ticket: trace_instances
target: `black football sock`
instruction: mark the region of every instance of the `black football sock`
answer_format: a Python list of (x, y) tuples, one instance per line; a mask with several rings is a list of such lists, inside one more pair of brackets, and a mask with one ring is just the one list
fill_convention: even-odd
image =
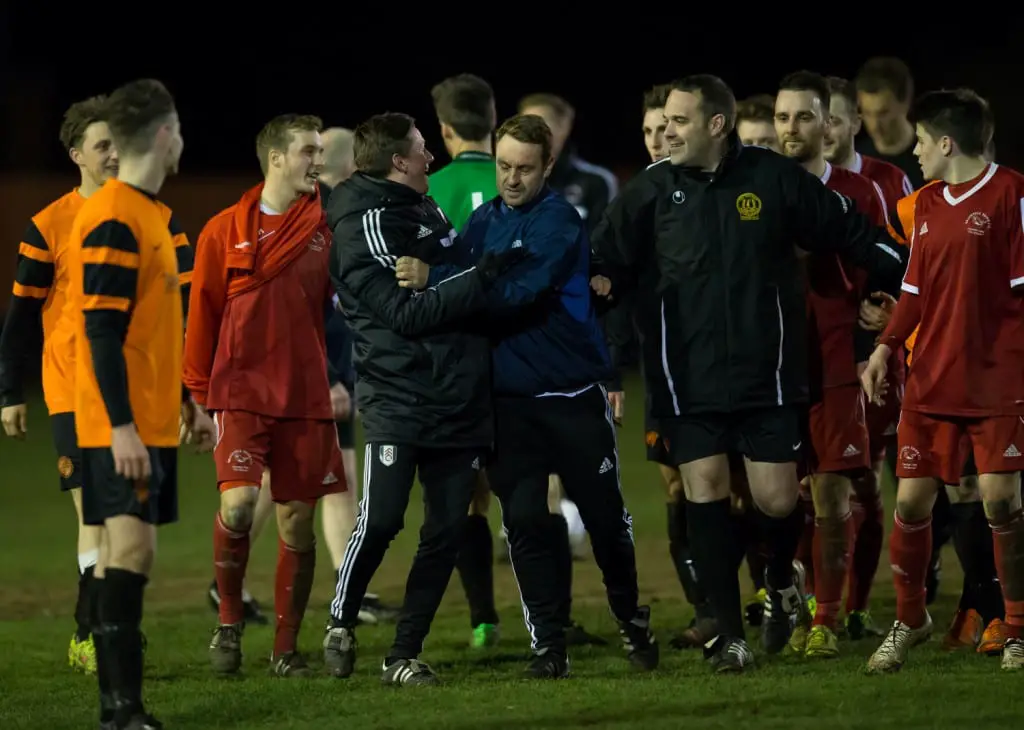
[(561, 606), (559, 612), (564, 625), (568, 627), (571, 623), (572, 603), (573, 559), (568, 527), (566, 520), (561, 514), (549, 514), (557, 575), (557, 587), (561, 594)]
[(97, 667), (97, 677), (100, 694), (100, 723), (109, 723), (113, 721), (116, 705), (110, 679), (110, 662), (103, 639), (100, 617), (101, 612), (100, 607), (105, 580), (94, 576), (89, 585), (89, 600), (90, 628), (94, 638)]
[(981, 502), (951, 503), (949, 512), (952, 525), (953, 544), (964, 574), (963, 590), (960, 607), (964, 609), (972, 608), (978, 612), (986, 624), (997, 618), (1002, 619), (1004, 615), (1004, 605), (995, 567), (993, 545), (990, 528)]
[(470, 515), (464, 524), (463, 531), (463, 540), (459, 552), (456, 565), (470, 609), (471, 624), (473, 629), (482, 624), (498, 624), (498, 617), (495, 606), (493, 568), (493, 543), (487, 516), (477, 515)]
[(758, 511), (754, 505), (747, 505), (738, 520), (738, 531), (742, 531), (744, 538), (744, 555), (746, 559), (749, 577), (756, 591), (765, 588), (765, 575), (766, 563), (758, 525)]
[(686, 599), (696, 610), (700, 619), (710, 610), (698, 578), (690, 547), (687, 530), (686, 505), (685, 498), (681, 497), (680, 501), (667, 503), (668, 532), (670, 554)]
[[(793, 562), (800, 541), (804, 523), (804, 513), (798, 503), (788, 515), (782, 518), (770, 517), (759, 510), (755, 510), (760, 524), (760, 538), (765, 549), (765, 578), (768, 586), (775, 591), (783, 590), (793, 585)], [(804, 590), (804, 586), (798, 586), (800, 592)]]
[(734, 558), (735, 550), (735, 539), (732, 533), (732, 520), (730, 499), (704, 503), (688, 501), (685, 508), (691, 554), (703, 589), (714, 616), (718, 620), (721, 634), (734, 638), (744, 638), (744, 628), (740, 604), (740, 586)]
[(142, 696), (143, 650), (141, 631), (142, 609), (144, 588), (147, 582), (146, 576), (123, 569), (106, 568), (100, 604), (101, 631), (108, 660), (110, 684), (116, 705), (115, 717), (118, 723), (124, 725), (135, 715), (143, 712)]
[(86, 640), (92, 632), (92, 625), (90, 612), (91, 586), (93, 581), (95, 566), (90, 566), (79, 572), (78, 592), (74, 616), (76, 623), (76, 639), (81, 642)]

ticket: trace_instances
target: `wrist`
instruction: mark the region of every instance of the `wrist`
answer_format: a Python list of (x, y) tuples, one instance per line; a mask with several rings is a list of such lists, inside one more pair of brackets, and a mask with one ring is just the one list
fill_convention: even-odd
[(883, 342), (877, 345), (871, 356), (871, 359), (887, 361), (891, 355), (893, 349), (887, 344)]

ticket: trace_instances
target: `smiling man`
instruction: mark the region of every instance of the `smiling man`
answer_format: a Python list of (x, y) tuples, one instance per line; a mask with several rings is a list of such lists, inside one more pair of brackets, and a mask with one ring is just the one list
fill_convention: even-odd
[(240, 670), (244, 609), (242, 589), (249, 555), (251, 526), (265, 468), (275, 475), (269, 489), (276, 506), (279, 539), (275, 591), (276, 627), (271, 669), (277, 676), (299, 676), (309, 671), (297, 647), (297, 637), (311, 589), (315, 565), (314, 508), (320, 497), (347, 489), (332, 408), (325, 347), (325, 320), (334, 309), (327, 268), (330, 240), (316, 182), (322, 165), (321, 122), (315, 116), (290, 114), (277, 117), (266, 124), (256, 139), (256, 150), (265, 180), (245, 193), (239, 202), (211, 218), (199, 236), (185, 347), (184, 378), (200, 407), (216, 413), (218, 436), (214, 455), (221, 500), (214, 527), (214, 567), (220, 596), (219, 623), (209, 648), (211, 664), (218, 673), (230, 674)]

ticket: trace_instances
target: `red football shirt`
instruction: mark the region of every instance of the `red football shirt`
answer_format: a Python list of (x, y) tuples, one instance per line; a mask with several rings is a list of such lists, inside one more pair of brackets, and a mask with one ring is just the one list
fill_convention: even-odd
[(895, 214), (897, 201), (913, 193), (913, 187), (907, 175), (901, 169), (890, 163), (876, 158), (855, 153), (855, 159), (851, 170), (864, 176), (878, 185), (881, 193), (885, 216), (887, 221)]
[[(1024, 188), (1024, 175), (992, 163), (974, 180), (955, 185), (935, 184), (918, 192), (910, 238), (911, 254), (902, 289), (911, 300), (899, 308), (918, 311), (920, 323), (914, 351), (914, 363), (908, 374), (903, 409), (946, 416), (981, 417), (1024, 414)], [(911, 325), (895, 315), (889, 327), (894, 331)]]
[[(808, 300), (811, 325), (809, 329), (812, 384), (817, 380), (823, 388), (858, 383), (853, 333), (858, 324), (860, 301), (871, 292), (865, 291), (867, 276), (865, 272), (841, 261), (838, 256), (830, 254), (816, 254), (807, 258)], [(827, 163), (821, 180), (828, 188), (853, 200), (857, 210), (868, 217), (878, 226), (885, 227), (884, 206), (878, 186), (864, 176)]]

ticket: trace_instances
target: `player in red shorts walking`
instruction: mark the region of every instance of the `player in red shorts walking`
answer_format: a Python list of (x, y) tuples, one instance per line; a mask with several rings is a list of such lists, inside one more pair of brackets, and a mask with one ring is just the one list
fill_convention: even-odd
[[(884, 534), (882, 502), (880, 492), (881, 478), (887, 461), (895, 474), (896, 430), (899, 418), (904, 380), (904, 353), (902, 347), (893, 352), (888, 365), (887, 397), (883, 405), (867, 403), (866, 414), (872, 468), (853, 483), (854, 493), (850, 503), (855, 535), (849, 574), (845, 622), (848, 635), (854, 640), (869, 636), (883, 636), (885, 631), (877, 629), (868, 610), (870, 594), (879, 562)], [(861, 130), (862, 119), (858, 110), (857, 91), (852, 81), (837, 77), (829, 77), (831, 123), (825, 140), (824, 157), (835, 166), (862, 175), (877, 185), (880, 192), (885, 222), (897, 216), (897, 202), (914, 191), (907, 174), (891, 163), (861, 154), (855, 150), (855, 139)], [(873, 291), (860, 307), (879, 310), (879, 299)]]
[(233, 673), (240, 669), (244, 612), (242, 589), (250, 548), (249, 532), (264, 470), (269, 467), (280, 535), (275, 590), (276, 628), (271, 666), (279, 677), (309, 674), (305, 659), (297, 651), (297, 636), (311, 590), (315, 565), (314, 508), (322, 496), (346, 489), (327, 376), (324, 323), (333, 302), (327, 267), (331, 238), (319, 196), (317, 178), (322, 162), (321, 121), (313, 116), (285, 115), (271, 120), (257, 136), (256, 147), (266, 181), (245, 193), (239, 202), (210, 219), (198, 240), (185, 349), (185, 380), (198, 403), (214, 413), (219, 432), (214, 455), (221, 498), (214, 529), (214, 566), (220, 597), (219, 622), (210, 645), (210, 660), (216, 672)]
[(983, 150), (992, 130), (986, 102), (970, 90), (928, 93), (916, 103), (917, 155), (925, 177), (942, 181), (919, 192), (908, 232), (911, 254), (900, 301), (861, 379), (870, 399), (884, 400), (884, 382), (890, 352), (918, 328), (898, 432), (898, 500), (889, 550), (897, 596), (897, 618), (884, 641), (868, 661), (870, 672), (897, 671), (905, 662), (910, 649), (928, 638), (934, 626), (925, 605), (925, 579), (932, 543), (931, 512), (941, 485), (958, 483), (967, 450), (973, 446), (985, 512), (992, 530), (996, 566), (1003, 593), (1008, 637), (1003, 650), (1002, 667), (1011, 671), (1024, 667), (1024, 534), (1019, 476), (1024, 458), (1024, 303), (1024, 176), (985, 160)]
[[(831, 254), (817, 254), (806, 258), (811, 398), (808, 433), (808, 467), (815, 513), (812, 552), (816, 609), (809, 631), (794, 630), (789, 646), (809, 657), (830, 657), (838, 654), (837, 622), (855, 535), (849, 497), (853, 482), (870, 469), (870, 453), (864, 399), (858, 380), (858, 363), (865, 363), (873, 346), (873, 335), (858, 327), (859, 307), (864, 294), (872, 290), (866, 273)], [(824, 76), (802, 70), (783, 79), (775, 103), (775, 124), (783, 154), (796, 160), (836, 193), (846, 197), (877, 226), (885, 226), (881, 191), (865, 177), (828, 163), (823, 154), (824, 139), (829, 126), (830, 91)]]

